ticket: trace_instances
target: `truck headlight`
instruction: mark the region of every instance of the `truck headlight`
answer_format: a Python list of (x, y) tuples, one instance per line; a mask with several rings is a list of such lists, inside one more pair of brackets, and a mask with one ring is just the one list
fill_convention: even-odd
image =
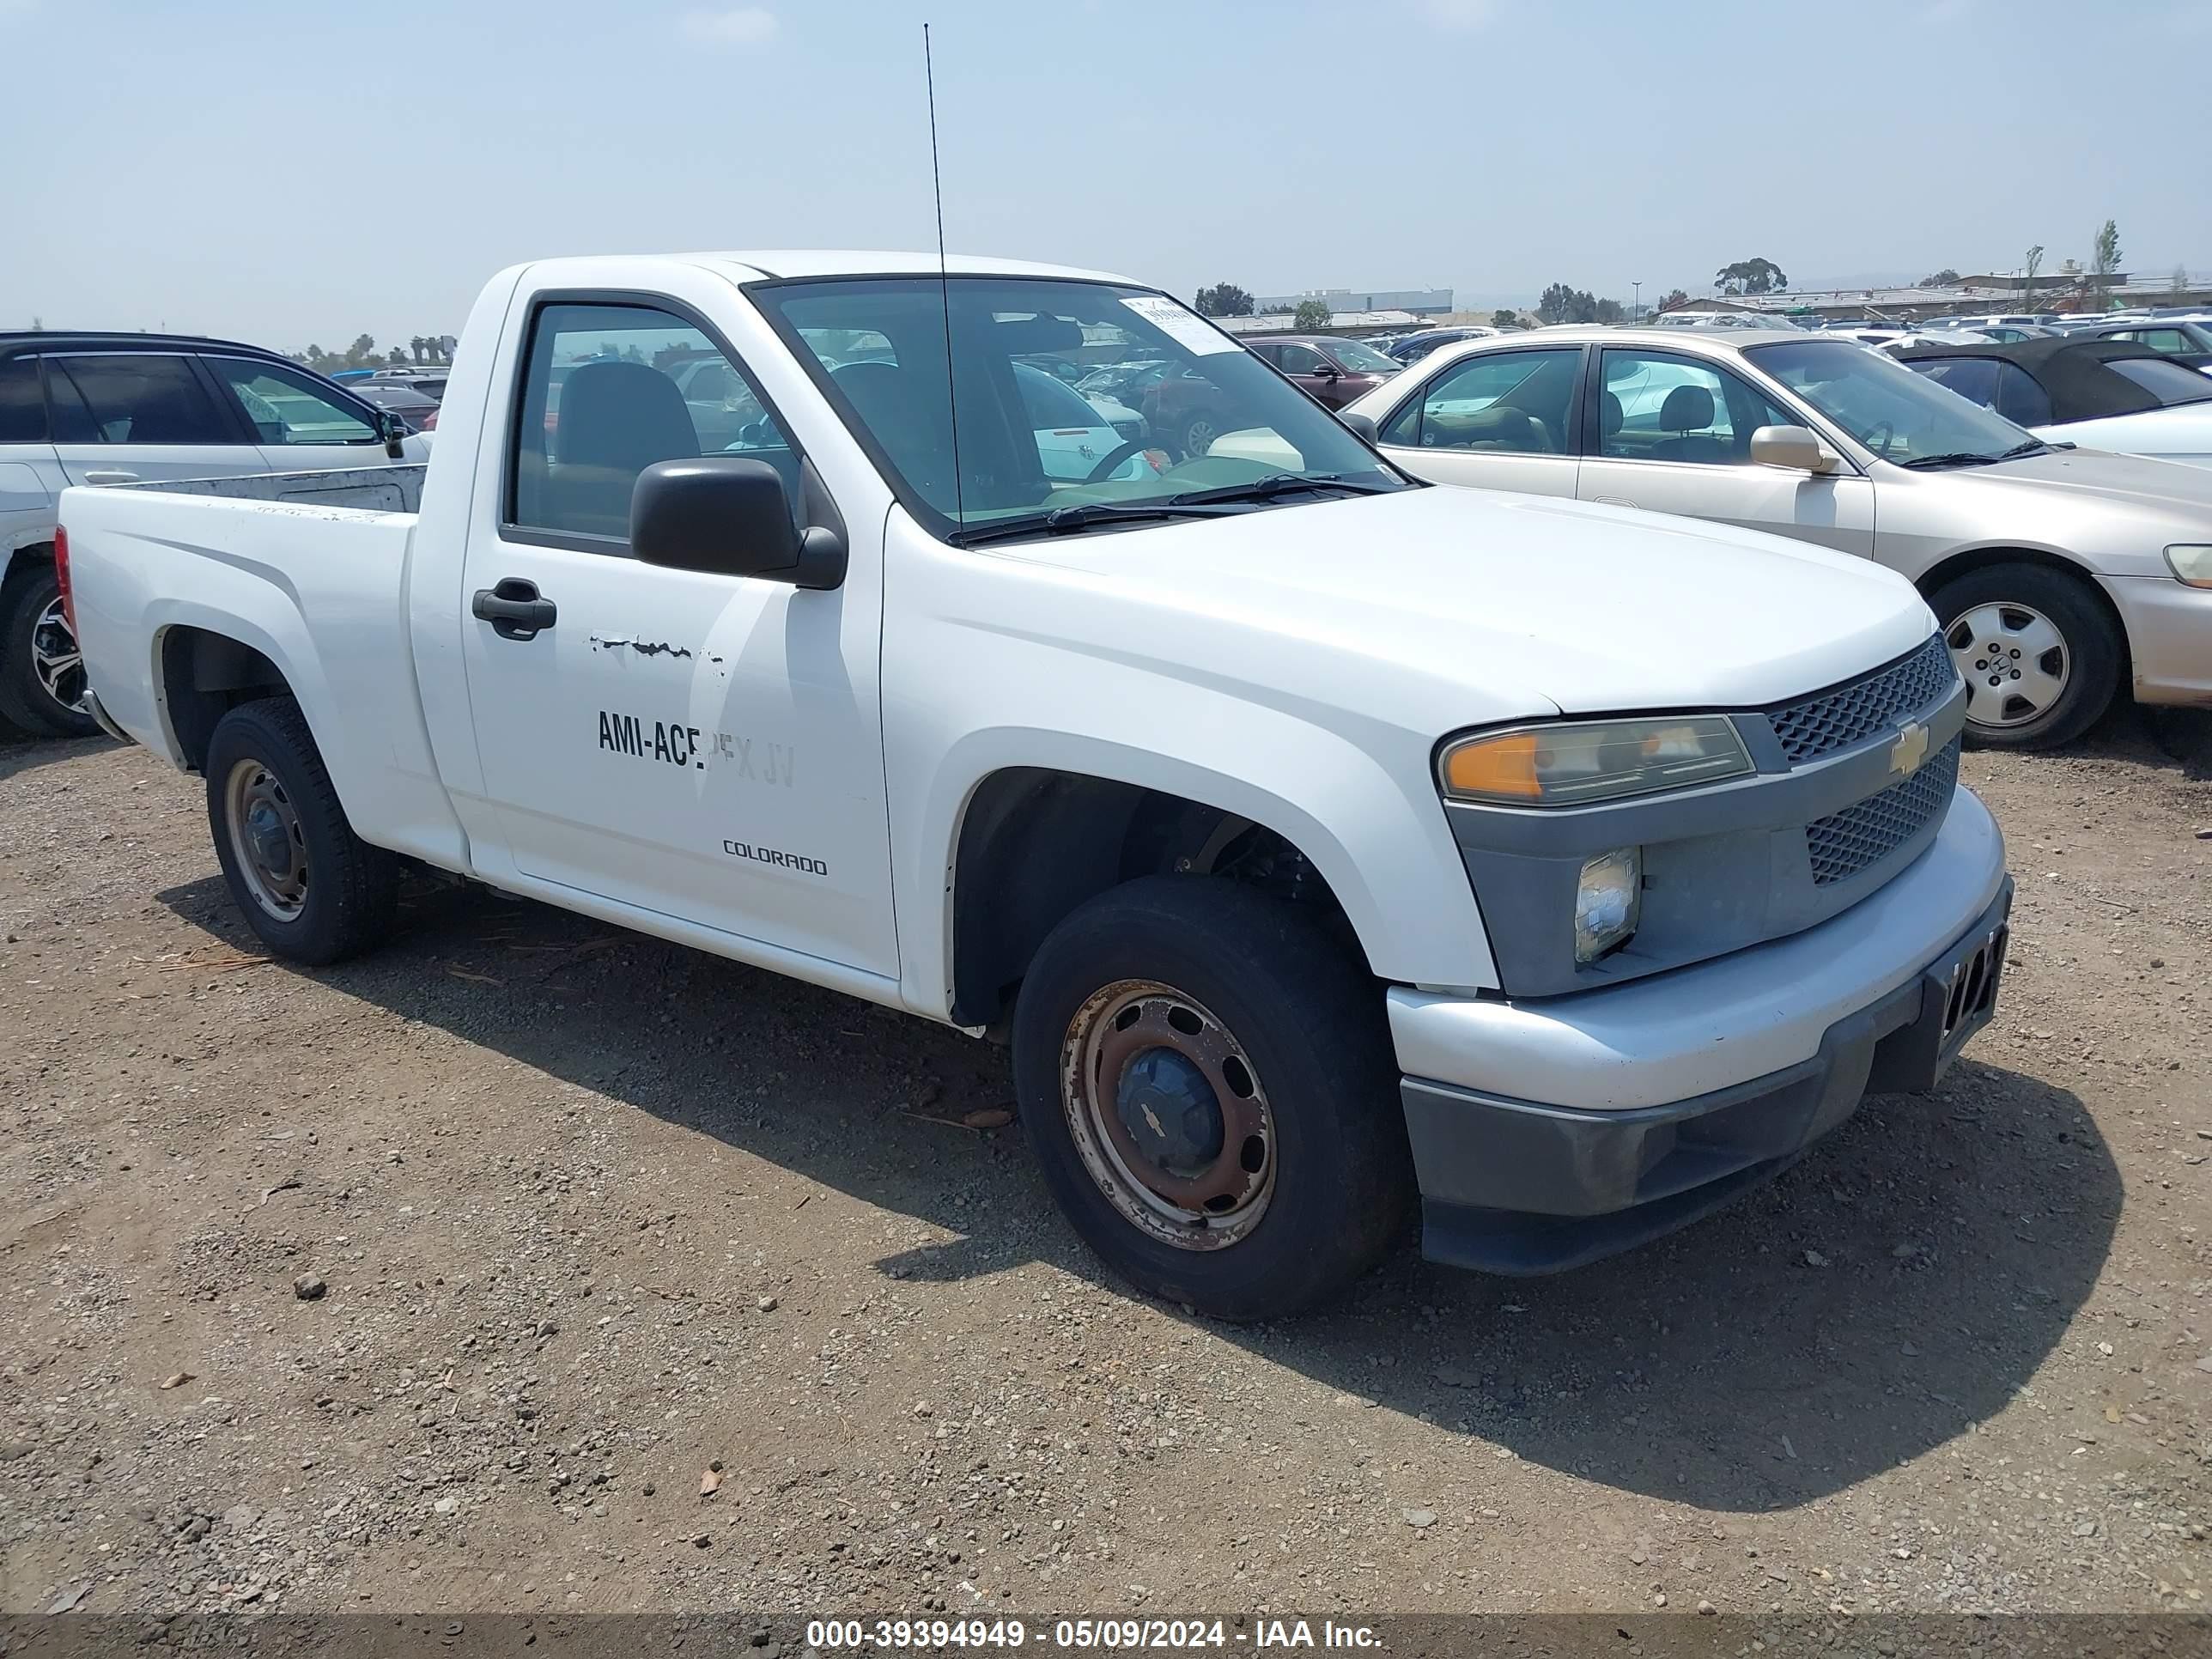
[(2195, 587), (2212, 588), (2212, 544), (2178, 544), (2166, 546), (2164, 550), (2165, 558), (2176, 577), (2185, 584)]
[(1581, 805), (1708, 783), (1750, 774), (1755, 769), (1732, 721), (1717, 714), (1529, 726), (1478, 735), (1449, 745), (1438, 758), (1439, 778), (1445, 796), (1453, 799), (1535, 807)]
[(1641, 862), (1639, 848), (1617, 850), (1590, 859), (1583, 865), (1577, 892), (1574, 923), (1576, 963), (1589, 964), (1626, 941), (1636, 932), (1640, 915)]

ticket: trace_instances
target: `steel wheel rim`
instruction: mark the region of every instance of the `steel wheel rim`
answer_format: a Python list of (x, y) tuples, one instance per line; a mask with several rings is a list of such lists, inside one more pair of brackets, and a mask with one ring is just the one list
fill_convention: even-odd
[(68, 713), (84, 714), (88, 684), (78, 644), (69, 626), (60, 598), (57, 598), (39, 615), (32, 632), (32, 662), (40, 683), (50, 698)]
[(282, 782), (259, 761), (249, 758), (236, 762), (225, 781), (225, 818), (234, 862), (252, 899), (264, 913), (281, 921), (297, 921), (307, 902), (309, 871), (303, 830), (296, 810)]
[(1946, 642), (1968, 691), (1967, 720), (1984, 728), (2017, 727), (2045, 717), (2058, 702), (2070, 682), (2074, 661), (2063, 632), (2045, 616), (2032, 607), (2010, 601), (1995, 601), (1974, 606), (1954, 619), (1946, 630)]
[[(1184, 1250), (1206, 1251), (1227, 1248), (1248, 1236), (1264, 1216), (1276, 1185), (1278, 1157), (1275, 1122), (1256, 1068), (1234, 1034), (1200, 1002), (1164, 983), (1121, 980), (1094, 992), (1069, 1021), (1060, 1060), (1063, 1115), (1086, 1170), (1116, 1212), (1148, 1237)], [(1211, 1098), (1162, 1092), (1156, 1083), (1202, 1079)], [(1163, 1103), (1176, 1097), (1198, 1114), (1170, 1122)]]

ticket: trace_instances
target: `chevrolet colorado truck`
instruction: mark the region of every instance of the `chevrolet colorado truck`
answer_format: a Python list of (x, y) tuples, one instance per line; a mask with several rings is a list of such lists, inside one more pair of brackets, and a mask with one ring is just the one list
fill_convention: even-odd
[[(56, 555), (99, 720), (204, 778), (215, 850), (237, 905), (273, 953), (319, 965), (374, 945), (409, 860), (1010, 1042), (1020, 1118), (1052, 1195), (1099, 1256), (1139, 1287), (1234, 1320), (1284, 1316), (1337, 1292), (1389, 1249), (1417, 1209), (1431, 1258), (1508, 1273), (1567, 1268), (1683, 1224), (1788, 1164), (1875, 1091), (1926, 1091), (1995, 1006), (2011, 891), (1996, 824), (1957, 778), (1966, 693), (1926, 605), (1904, 578), (1832, 550), (1717, 526), (1552, 499), (1425, 487), (1211, 324), (1159, 291), (1098, 272), (935, 255), (766, 253), (555, 259), (502, 271), (474, 305), (426, 466), (67, 490)], [(1058, 361), (1071, 373), (1139, 361), (1207, 380), (1224, 420), (1203, 453), (1057, 418), (1023, 392), (1022, 369)]]

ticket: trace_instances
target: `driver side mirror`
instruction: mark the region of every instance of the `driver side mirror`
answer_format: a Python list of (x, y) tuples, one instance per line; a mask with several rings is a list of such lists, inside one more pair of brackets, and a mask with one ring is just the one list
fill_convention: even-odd
[(1370, 446), (1378, 445), (1380, 441), (1378, 427), (1373, 418), (1364, 414), (1350, 413), (1339, 411), (1338, 418), (1342, 424)]
[(1749, 454), (1753, 464), (1817, 474), (1830, 472), (1838, 465), (1839, 458), (1823, 446), (1816, 434), (1808, 428), (1793, 425), (1770, 425), (1759, 428), (1751, 437)]
[(404, 459), (404, 440), (409, 429), (399, 416), (391, 411), (379, 408), (375, 410), (374, 419), (375, 433), (383, 442), (387, 457), (392, 459)]
[(1340, 378), (1341, 371), (1332, 363), (1323, 361), (1311, 372), (1319, 377), (1330, 381), (1335, 381)]
[(653, 463), (641, 471), (634, 487), (630, 511), (630, 545), (636, 558), (647, 564), (714, 574), (757, 577), (812, 589), (835, 588), (843, 580), (848, 552), (840, 533), (817, 526), (797, 530), (782, 476), (767, 462), (742, 457), (715, 455)]

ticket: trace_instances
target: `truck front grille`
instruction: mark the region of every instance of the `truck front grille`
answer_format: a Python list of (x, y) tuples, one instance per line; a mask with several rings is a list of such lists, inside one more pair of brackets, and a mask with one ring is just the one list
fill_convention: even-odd
[[(1956, 788), (1961, 741), (1955, 738), (1908, 778), (1807, 825), (1805, 833), (1814, 884), (1824, 887), (1849, 878), (1875, 865), (1906, 843), (1942, 812)], [(1948, 652), (1942, 657), (1946, 672), (1951, 672)]]
[(1956, 671), (1941, 635), (1932, 635), (1916, 652), (1856, 681), (1767, 711), (1768, 718), (1787, 758), (1794, 767), (1854, 744), (1922, 710), (1948, 694), (1956, 680)]

